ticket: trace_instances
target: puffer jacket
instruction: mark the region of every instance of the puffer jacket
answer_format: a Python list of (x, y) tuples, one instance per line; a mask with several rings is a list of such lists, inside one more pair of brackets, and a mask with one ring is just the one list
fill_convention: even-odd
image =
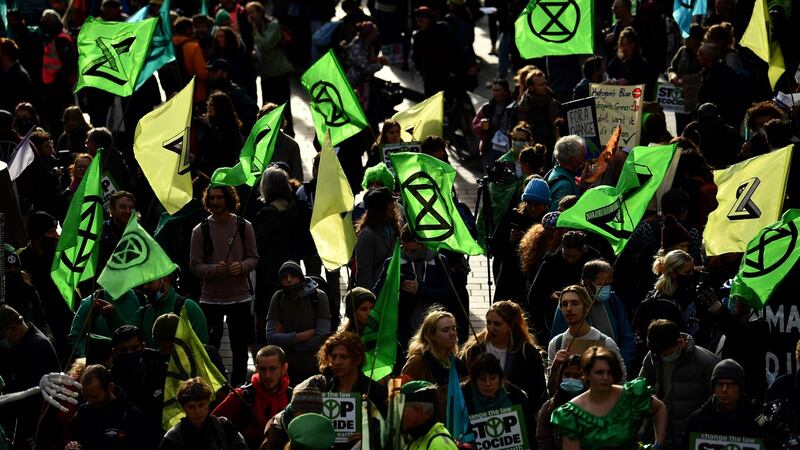
[(695, 344), (693, 337), (687, 334), (681, 333), (686, 343), (677, 361), (671, 378), (672, 388), (668, 396), (664, 395), (665, 384), (661, 357), (648, 352), (645, 357), (640, 376), (645, 377), (649, 385), (654, 387), (654, 391), (657, 397), (663, 401), (667, 407), (669, 418), (667, 437), (664, 447), (675, 448), (684, 430), (688, 417), (704, 403), (713, 393), (710, 381), (714, 367), (719, 360), (713, 353)]

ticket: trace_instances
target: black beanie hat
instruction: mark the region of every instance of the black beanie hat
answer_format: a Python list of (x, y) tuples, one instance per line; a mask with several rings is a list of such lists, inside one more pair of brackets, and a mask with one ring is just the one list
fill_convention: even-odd
[(300, 266), (298, 263), (292, 260), (289, 260), (282, 264), (279, 270), (278, 275), (280, 279), (286, 273), (290, 273), (295, 275), (303, 279), (304, 275)]

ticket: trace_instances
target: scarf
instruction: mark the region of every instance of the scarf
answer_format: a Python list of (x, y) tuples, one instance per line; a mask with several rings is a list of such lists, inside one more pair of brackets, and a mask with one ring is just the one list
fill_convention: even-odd
[(490, 398), (485, 397), (479, 393), (474, 383), (470, 383), (470, 391), (475, 409), (475, 413), (478, 413), (512, 406), (506, 391), (502, 386), (497, 392), (494, 397)]

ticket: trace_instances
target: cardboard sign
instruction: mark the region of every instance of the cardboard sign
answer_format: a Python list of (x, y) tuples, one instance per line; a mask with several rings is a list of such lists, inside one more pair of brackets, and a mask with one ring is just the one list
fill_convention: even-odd
[(585, 98), (565, 103), (562, 106), (565, 113), (569, 134), (573, 134), (581, 137), (585, 139), (593, 158), (597, 156), (603, 150), (598, 131), (596, 106), (594, 97)]
[(469, 430), (476, 438), (472, 448), (476, 450), (530, 450), (524, 416), (521, 406), (516, 405), (510, 408), (503, 408), (489, 411), (469, 416), (470, 424)]
[(657, 87), (657, 95), (656, 97), (657, 101), (662, 107), (665, 112), (686, 113), (685, 106), (685, 101), (683, 95), (683, 90), (679, 87), (675, 86), (670, 83), (659, 83)]
[(118, 190), (114, 183), (108, 175), (103, 175), (101, 179), (101, 187), (103, 191), (103, 208), (107, 211), (109, 211), (110, 205), (110, 196)]
[(763, 440), (755, 438), (740, 437), (727, 435), (716, 435), (705, 433), (694, 432), (690, 434), (690, 450), (767, 450)]
[(322, 396), (323, 403), (322, 414), (331, 420), (336, 436), (335, 443), (346, 443), (351, 435), (355, 433), (361, 433), (361, 393), (349, 393), (325, 392)]
[(625, 148), (631, 148), (639, 145), (642, 111), (642, 103), (644, 99), (644, 85), (621, 86), (598, 84), (590, 84), (590, 93), (596, 100), (597, 122), (600, 142), (607, 142), (616, 126), (621, 124), (622, 132), (619, 145)]
[(381, 152), (382, 160), (390, 171), (396, 176), (396, 173), (390, 161), (389, 155), (400, 152), (415, 152), (419, 153), (421, 151), (420, 142), (404, 142), (393, 144), (385, 144), (381, 146)]

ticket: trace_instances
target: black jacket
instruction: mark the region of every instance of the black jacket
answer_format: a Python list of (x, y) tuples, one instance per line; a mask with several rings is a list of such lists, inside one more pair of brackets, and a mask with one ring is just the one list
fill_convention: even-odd
[(144, 414), (127, 400), (122, 392), (117, 387), (114, 400), (108, 405), (99, 409), (88, 404), (81, 405), (75, 415), (71, 423), (71, 439), (80, 443), (83, 450), (146, 450), (155, 448), (151, 439), (151, 431)]
[(755, 412), (744, 394), (737, 405), (730, 413), (721, 412), (716, 405), (716, 397), (712, 396), (703, 404), (701, 408), (693, 412), (688, 418), (683, 436), (681, 448), (689, 450), (691, 433), (698, 432), (722, 435), (731, 435), (739, 437), (758, 438), (762, 439), (766, 436), (764, 432), (755, 421)]
[(249, 450), (244, 439), (231, 422), (223, 417), (217, 417), (209, 415), (200, 429), (196, 428), (185, 418), (167, 432), (157, 449), (159, 450)]

